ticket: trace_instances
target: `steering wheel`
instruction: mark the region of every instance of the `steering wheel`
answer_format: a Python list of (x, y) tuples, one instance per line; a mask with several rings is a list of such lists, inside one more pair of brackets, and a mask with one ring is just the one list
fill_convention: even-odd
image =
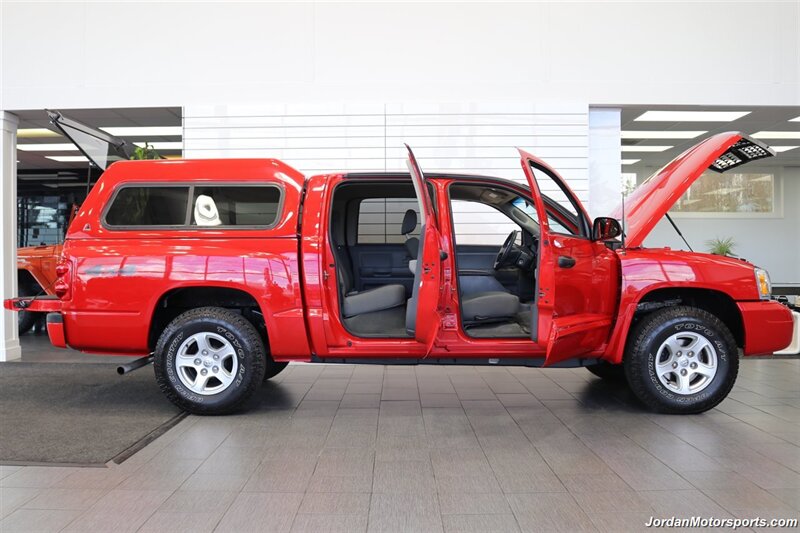
[(496, 270), (503, 266), (508, 259), (511, 252), (518, 236), (520, 230), (513, 230), (506, 239), (501, 248), (495, 260), (493, 268)]

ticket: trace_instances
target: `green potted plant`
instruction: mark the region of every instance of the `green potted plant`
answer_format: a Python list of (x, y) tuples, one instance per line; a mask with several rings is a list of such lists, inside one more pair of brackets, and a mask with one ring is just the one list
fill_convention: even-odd
[(733, 256), (732, 252), (736, 245), (732, 237), (726, 238), (720, 238), (718, 237), (707, 241), (706, 244), (710, 253), (723, 256)]

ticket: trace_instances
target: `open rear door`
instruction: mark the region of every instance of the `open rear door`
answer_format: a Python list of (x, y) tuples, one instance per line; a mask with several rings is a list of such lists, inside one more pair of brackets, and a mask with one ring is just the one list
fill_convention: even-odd
[[(616, 305), (618, 261), (614, 253), (601, 242), (592, 242), (589, 218), (577, 197), (556, 171), (534, 156), (520, 150), (522, 166), (529, 183), (540, 226), (535, 323), (532, 327), (532, 338), (546, 353), (545, 365), (549, 366), (565, 360), (587, 354), (601, 347), (608, 338)], [(562, 233), (550, 229), (545, 203), (543, 199), (539, 181), (546, 182), (548, 197), (560, 205), (575, 218), (576, 232)]]
[(60, 112), (47, 110), (50, 122), (64, 134), (81, 152), (93, 164), (104, 171), (112, 163), (119, 160), (127, 160), (131, 158), (134, 148), (131, 144), (124, 140), (64, 116)]
[(426, 356), (429, 354), (437, 337), (441, 322), (440, 302), (441, 284), (441, 261), (440, 235), (432, 198), (428, 191), (423, 174), (410, 147), (406, 145), (408, 152), (408, 164), (419, 205), (421, 230), (419, 251), (417, 259), (412, 296), (407, 306), (406, 325), (407, 332), (417, 340), (427, 345)]

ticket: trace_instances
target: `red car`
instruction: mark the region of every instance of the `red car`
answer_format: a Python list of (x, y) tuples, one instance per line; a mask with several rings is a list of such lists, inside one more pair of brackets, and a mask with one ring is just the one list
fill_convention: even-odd
[[(6, 300), (5, 307), (49, 312), (46, 323), (53, 345), (95, 353), (143, 356), (141, 365), (153, 360), (157, 382), (171, 401), (194, 414), (226, 413), (240, 407), (262, 381), (280, 372), (289, 361), (340, 363), (507, 365), (571, 367), (584, 366), (602, 377), (625, 377), (635, 394), (652, 410), (675, 413), (697, 413), (712, 408), (725, 398), (736, 380), (740, 348), (746, 356), (772, 353), (791, 343), (791, 311), (771, 299), (768, 273), (741, 259), (642, 247), (645, 237), (679, 197), (707, 169), (722, 172), (774, 154), (768, 147), (739, 133), (723, 133), (697, 144), (646, 181), (625, 203), (625, 237), (616, 218), (591, 219), (561, 176), (540, 159), (520, 150), (527, 187), (499, 178), (444, 174), (424, 175), (409, 148), (409, 173), (335, 173), (307, 178), (280, 161), (268, 159), (114, 162), (96, 184), (68, 230), (52, 298)], [(482, 204), (515, 227), (501, 247), (468, 243), (456, 220), (468, 215), (453, 209), (453, 202)]]

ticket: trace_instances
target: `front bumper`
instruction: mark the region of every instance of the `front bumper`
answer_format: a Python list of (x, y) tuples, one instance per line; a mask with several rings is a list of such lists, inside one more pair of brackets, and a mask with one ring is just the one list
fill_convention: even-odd
[(736, 302), (743, 320), (744, 332), (744, 355), (763, 355), (770, 354), (784, 349), (792, 342), (793, 328), (793, 320), (791, 312), (786, 306), (774, 301), (759, 301), (755, 302)]

